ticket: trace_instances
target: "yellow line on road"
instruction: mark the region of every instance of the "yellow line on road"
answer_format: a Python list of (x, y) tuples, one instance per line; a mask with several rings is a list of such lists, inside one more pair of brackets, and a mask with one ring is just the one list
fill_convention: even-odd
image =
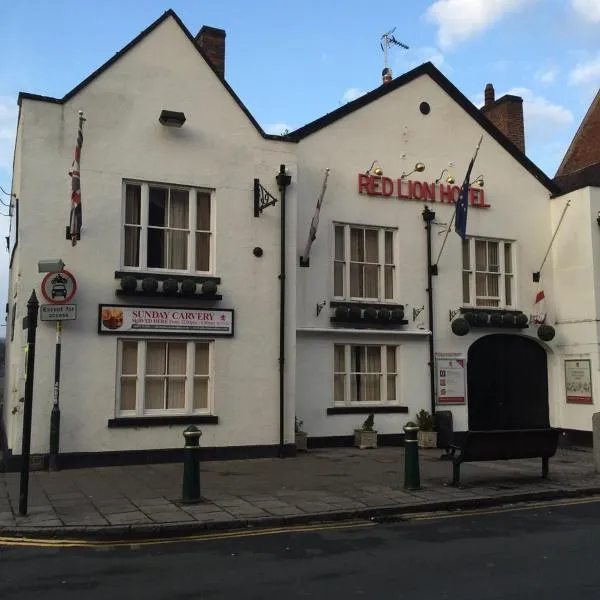
[(419, 515), (404, 515), (406, 520), (415, 521), (426, 521), (447, 519), (454, 518), (461, 518), (469, 516), (491, 515), (505, 513), (532, 510), (537, 508), (569, 506), (574, 505), (596, 503), (600, 502), (600, 497), (595, 496), (591, 498), (551, 501), (527, 503), (527, 505), (501, 508), (493, 509), (495, 508), (486, 509), (486, 508), (464, 511), (440, 514), (431, 513)]
[(375, 522), (360, 521), (358, 522), (334, 523), (325, 523), (254, 530), (239, 530), (166, 538), (118, 540), (92, 540), (70, 539), (21, 538), (13, 537), (0, 537), (0, 546), (19, 547), (66, 548), (93, 548), (132, 547), (189, 542), (244, 538), (289, 533), (313, 532), (374, 526)]

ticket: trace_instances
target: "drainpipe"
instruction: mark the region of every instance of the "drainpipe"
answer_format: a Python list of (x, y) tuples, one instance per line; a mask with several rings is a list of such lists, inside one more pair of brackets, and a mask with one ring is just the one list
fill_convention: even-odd
[(280, 246), (280, 298), (279, 365), (279, 441), (278, 457), (285, 458), (285, 452), (284, 448), (285, 444), (284, 427), (285, 407), (284, 403), (285, 399), (285, 295), (286, 289), (285, 285), (286, 275), (286, 188), (291, 184), (291, 176), (286, 174), (285, 165), (282, 164), (276, 179), (280, 191), (281, 203)]
[(435, 415), (435, 365), (434, 342), (434, 316), (433, 293), (433, 276), (437, 274), (437, 265), (432, 265), (432, 251), (431, 224), (435, 218), (435, 213), (425, 206), (422, 215), (425, 225), (427, 241), (427, 285), (428, 307), (428, 318), (430, 330), (429, 343), (430, 392), (431, 408), (431, 415)]

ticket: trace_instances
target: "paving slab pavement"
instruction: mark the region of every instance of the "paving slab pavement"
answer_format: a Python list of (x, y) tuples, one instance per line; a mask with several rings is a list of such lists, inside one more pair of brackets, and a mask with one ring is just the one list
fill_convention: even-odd
[(374, 518), (411, 512), (466, 508), (600, 493), (600, 476), (594, 472), (592, 451), (588, 449), (559, 449), (550, 462), (550, 477), (546, 480), (541, 478), (541, 459), (462, 464), (461, 486), (451, 486), (452, 463), (440, 460), (440, 450), (420, 450), (421, 490), (404, 490), (404, 449), (398, 446), (367, 450), (348, 448), (311, 450), (294, 458), (204, 462), (201, 466), (202, 504), (181, 504), (182, 465), (178, 463), (66, 470), (51, 473), (40, 471), (30, 473), (29, 508), (27, 516), (18, 515), (19, 473), (0, 473), (0, 536), (103, 536), (112, 537), (183, 534), (209, 529), (290, 524), (303, 522), (358, 518)]

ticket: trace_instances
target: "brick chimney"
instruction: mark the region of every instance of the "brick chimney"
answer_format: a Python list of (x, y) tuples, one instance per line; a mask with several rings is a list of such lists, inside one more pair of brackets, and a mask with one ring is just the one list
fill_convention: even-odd
[(485, 88), (484, 97), (484, 105), (481, 109), (482, 113), (520, 150), (525, 154), (525, 143), (523, 109), (523, 100), (521, 97), (512, 95), (505, 95), (495, 101), (495, 92), (492, 84), (488, 83)]
[(195, 38), (196, 45), (203, 50), (205, 56), (223, 80), (225, 72), (225, 41), (226, 33), (224, 30), (208, 26), (203, 26)]

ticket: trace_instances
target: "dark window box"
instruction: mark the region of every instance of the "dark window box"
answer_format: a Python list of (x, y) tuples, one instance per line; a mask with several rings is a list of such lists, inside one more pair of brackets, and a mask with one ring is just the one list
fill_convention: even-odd
[(388, 303), (382, 302), (382, 303), (370, 301), (353, 301), (331, 300), (328, 305), (333, 308), (343, 306), (350, 308), (354, 307), (359, 308), (366, 308), (373, 307), (379, 309), (386, 308), (392, 310), (404, 309), (404, 305), (397, 303)]
[(397, 413), (408, 413), (410, 409), (406, 406), (391, 406), (344, 406), (327, 408), (327, 415), (352, 414), (367, 414), (376, 413), (381, 414), (390, 413), (388, 414)]
[(218, 416), (210, 415), (179, 415), (175, 416), (134, 417), (121, 417), (108, 420), (108, 428), (130, 428), (160, 426), (182, 425), (199, 424), (218, 424)]
[(403, 320), (398, 322), (382, 324), (380, 323), (367, 321), (363, 319), (353, 321), (338, 319), (335, 317), (331, 317), (329, 321), (342, 327), (361, 329), (382, 330), (398, 329), (403, 326), (408, 324), (409, 320)]
[(158, 281), (163, 281), (167, 279), (174, 279), (180, 283), (184, 280), (191, 280), (197, 283), (202, 283), (207, 281), (211, 281), (217, 284), (221, 283), (221, 277), (205, 276), (197, 276), (184, 274), (161, 273), (141, 271), (115, 271), (114, 275), (115, 279), (120, 279), (127, 276), (133, 276), (138, 280), (142, 280), (146, 278), (152, 278)]

